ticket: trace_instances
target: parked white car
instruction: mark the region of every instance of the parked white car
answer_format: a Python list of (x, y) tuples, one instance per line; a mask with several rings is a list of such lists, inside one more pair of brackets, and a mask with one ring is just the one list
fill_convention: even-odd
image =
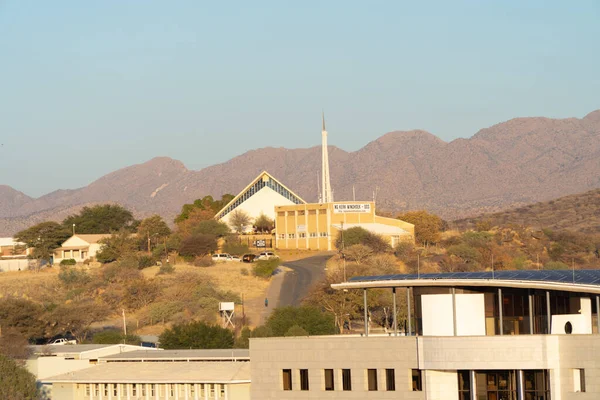
[(77, 341), (75, 340), (71, 340), (64, 338), (59, 338), (47, 344), (52, 345), (73, 345), (77, 344)]
[(229, 254), (225, 253), (219, 253), (217, 254), (213, 254), (212, 256), (212, 260), (216, 262), (224, 262), (229, 261), (231, 260), (231, 256)]
[(275, 258), (279, 258), (277, 255), (272, 252), (262, 252), (257, 256), (258, 260), (269, 260)]

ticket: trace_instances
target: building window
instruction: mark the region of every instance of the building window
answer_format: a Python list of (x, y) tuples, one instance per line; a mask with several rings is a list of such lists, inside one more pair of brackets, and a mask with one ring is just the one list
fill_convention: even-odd
[(285, 239), (285, 234), (280, 234), (278, 235), (279, 239)]
[(226, 385), (222, 384), (220, 386), (220, 397), (221, 399), (225, 399), (225, 386)]
[(118, 396), (118, 385), (116, 384), (114, 384), (112, 385), (113, 389), (113, 396), (116, 397)]
[(141, 396), (144, 396), (145, 398), (147, 390), (146, 389), (146, 384), (142, 384), (140, 385), (141, 387)]
[(91, 394), (91, 384), (86, 384), (85, 389), (85, 394), (86, 396), (90, 396)]
[(137, 396), (137, 384), (132, 384), (132, 396)]
[(351, 374), (351, 370), (349, 369), (342, 369), (342, 389), (345, 391), (351, 391), (352, 389)]
[(172, 398), (175, 394), (175, 386), (174, 384), (170, 384), (169, 387), (169, 394)]
[(289, 233), (288, 236), (289, 239), (294, 239), (295, 237), (295, 233)]
[(413, 369), (411, 374), (412, 378), (412, 391), (422, 391), (422, 375), (421, 370), (415, 369)]
[(96, 397), (99, 397), (100, 393), (100, 389), (99, 384), (94, 384), (94, 393)]
[(291, 369), (283, 369), (282, 371), (283, 385), (283, 390), (292, 390), (292, 373)]
[(305, 211), (304, 210), (300, 210), (299, 212), (298, 210), (298, 216), (303, 216), (305, 215)]
[(386, 369), (386, 390), (389, 391), (394, 391), (396, 390), (395, 379), (395, 370), (393, 369)]
[(308, 369), (301, 369), (299, 370), (300, 380), (300, 390), (306, 391), (309, 390), (309, 386)]
[(320, 235), (320, 237), (327, 237), (327, 235), (328, 237), (327, 232), (321, 232)]
[(324, 370), (325, 390), (327, 391), (331, 391), (335, 390), (334, 381), (334, 370), (332, 369), (326, 369)]
[(471, 390), (470, 371), (463, 370), (461, 371), (457, 371), (458, 379), (458, 384), (459, 400), (471, 400)]
[(204, 384), (200, 384), (199, 387), (199, 395), (201, 398), (205, 397), (205, 386)]
[(120, 388), (121, 392), (121, 396), (126, 396), (127, 394), (127, 385), (125, 384), (121, 384)]
[(214, 398), (215, 396), (215, 384), (210, 384), (209, 387), (209, 396), (210, 398)]
[(377, 374), (377, 369), (368, 369), (367, 372), (368, 390), (371, 391), (377, 391), (378, 389)]
[(574, 374), (574, 391), (577, 392), (586, 392), (585, 377), (585, 370), (583, 369), (575, 369), (573, 370)]
[(315, 238), (319, 236), (317, 234), (316, 232), (312, 232), (309, 234), (311, 238)]
[(306, 238), (306, 233), (299, 233), (299, 238)]
[(151, 384), (150, 387), (150, 395), (153, 397), (155, 397), (155, 384)]

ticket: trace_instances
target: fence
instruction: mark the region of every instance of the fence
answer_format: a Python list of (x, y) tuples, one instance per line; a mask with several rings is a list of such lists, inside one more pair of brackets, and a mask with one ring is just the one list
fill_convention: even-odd
[(34, 268), (37, 262), (36, 260), (22, 259), (2, 259), (0, 262), (0, 272), (19, 271), (23, 271), (28, 270)]
[(248, 248), (253, 249), (273, 249), (274, 240), (272, 239), (259, 239), (248, 237), (241, 237), (239, 238), (240, 244), (244, 244), (248, 246)]

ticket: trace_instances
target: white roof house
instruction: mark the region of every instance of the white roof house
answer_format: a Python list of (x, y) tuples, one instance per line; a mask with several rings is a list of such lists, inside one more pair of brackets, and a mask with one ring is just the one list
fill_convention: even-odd
[(110, 234), (78, 234), (71, 237), (64, 242), (63, 242), (62, 246), (54, 250), (54, 264), (59, 263), (64, 259), (73, 259), (77, 262), (82, 262), (87, 259), (93, 258), (102, 246), (100, 241), (111, 236)]
[(304, 200), (267, 172), (263, 171), (247, 186), (222, 209), (216, 214), (215, 218), (228, 224), (231, 213), (235, 210), (241, 210), (245, 212), (253, 219), (263, 214), (273, 220), (275, 219), (275, 206), (291, 205), (296, 204), (307, 204)]

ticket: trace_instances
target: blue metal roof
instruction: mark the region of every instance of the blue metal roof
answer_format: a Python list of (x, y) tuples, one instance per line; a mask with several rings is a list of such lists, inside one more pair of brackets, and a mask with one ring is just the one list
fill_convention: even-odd
[(404, 280), (488, 280), (521, 281), (544, 282), (587, 285), (593, 285), (600, 286), (600, 270), (521, 270), (519, 271), (503, 271), (461, 272), (414, 274), (397, 274), (377, 276), (360, 276), (349, 279), (349, 282), (368, 282), (381, 281)]

